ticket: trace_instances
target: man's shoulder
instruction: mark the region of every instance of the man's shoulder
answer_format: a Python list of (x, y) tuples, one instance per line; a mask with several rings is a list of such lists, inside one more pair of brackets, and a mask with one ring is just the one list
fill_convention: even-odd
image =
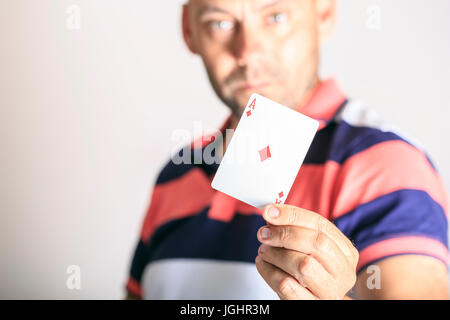
[(208, 176), (212, 174), (217, 168), (217, 164), (214, 155), (214, 150), (211, 157), (205, 159), (205, 148), (215, 143), (215, 139), (213, 134), (206, 134), (195, 139), (181, 147), (172, 155), (162, 167), (159, 172), (156, 181), (156, 185), (162, 184), (180, 179), (194, 170), (202, 172), (203, 175)]
[[(159, 172), (156, 181), (157, 185), (166, 183), (177, 179), (181, 177), (193, 169), (194, 167), (189, 156), (189, 161), (183, 160), (188, 153), (187, 151), (191, 151), (192, 150), (187, 148), (190, 146), (185, 146), (179, 150), (168, 160), (166, 162), (162, 167)], [(177, 162), (176, 159), (180, 159), (180, 162)]]
[(380, 117), (378, 113), (363, 102), (359, 100), (349, 100), (335, 116), (332, 127), (333, 133), (333, 144), (331, 152), (336, 162), (343, 163), (352, 158), (361, 154), (370, 153), (369, 150), (378, 149), (389, 151), (395, 150), (399, 151), (410, 148), (418, 153), (424, 155), (429, 159), (424, 148), (417, 138), (410, 134), (406, 133), (397, 126)]
[(335, 126), (332, 136), (333, 146), (330, 153), (332, 160), (328, 176), (333, 178), (333, 194), (335, 198), (331, 215), (335, 219), (347, 217), (353, 217), (354, 212), (366, 212), (372, 214), (383, 213), (390, 206), (402, 214), (403, 206), (409, 211), (413, 205), (418, 209), (418, 218), (425, 211), (435, 210), (426, 207), (437, 205), (436, 213), (442, 218), (448, 210), (448, 200), (444, 184), (438, 172), (424, 149), (417, 140), (406, 134), (397, 127), (390, 124), (377, 115), (378, 114), (360, 102), (349, 102), (347, 106), (340, 111), (331, 127)]

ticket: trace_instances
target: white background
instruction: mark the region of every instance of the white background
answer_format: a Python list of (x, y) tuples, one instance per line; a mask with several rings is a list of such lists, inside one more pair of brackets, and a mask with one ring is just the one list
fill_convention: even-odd
[[(171, 134), (176, 127), (192, 130), (194, 121), (201, 121), (211, 129), (221, 124), (228, 112), (212, 92), (199, 58), (190, 55), (183, 44), (180, 31), (181, 1), (117, 0), (48, 0), (44, 1), (0, 0), (0, 9), (0, 298), (52, 298), (75, 299), (122, 298), (131, 258), (154, 180), (173, 148)], [(450, 18), (450, 2), (446, 0), (341, 0), (336, 36), (324, 46), (322, 75), (335, 75), (350, 95), (364, 100), (388, 120), (419, 139), (429, 152), (448, 186), (450, 186), (450, 156), (447, 126), (450, 119)], [(81, 266), (81, 290), (68, 290), (66, 268), (73, 264)], [(71, 30), (66, 27), (67, 9), (73, 3), (81, 8), (81, 30)], [(370, 5), (377, 5), (381, 10), (381, 30), (367, 28)]]

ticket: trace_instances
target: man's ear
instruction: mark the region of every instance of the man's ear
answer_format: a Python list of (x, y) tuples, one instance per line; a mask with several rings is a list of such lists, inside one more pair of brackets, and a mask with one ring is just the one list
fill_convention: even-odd
[(193, 54), (197, 54), (198, 52), (194, 44), (192, 36), (192, 32), (190, 24), (189, 8), (189, 4), (185, 4), (183, 5), (182, 18), (182, 27), (183, 37), (186, 44), (189, 49)]
[(337, 0), (316, 0), (316, 6), (317, 18), (318, 30), (321, 43), (322, 42), (330, 38), (334, 30), (336, 22), (337, 8)]

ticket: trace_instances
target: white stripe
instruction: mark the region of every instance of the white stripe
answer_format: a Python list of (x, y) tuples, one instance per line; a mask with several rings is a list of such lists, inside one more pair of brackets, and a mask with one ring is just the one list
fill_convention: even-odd
[(423, 151), (424, 149), (419, 141), (415, 138), (410, 135), (405, 133), (397, 127), (384, 121), (375, 111), (368, 108), (360, 101), (354, 100), (350, 100), (340, 111), (336, 116), (336, 122), (342, 121), (342, 120), (355, 127), (367, 127), (379, 130), (383, 132), (390, 132), (395, 134), (406, 141)]
[(186, 299), (199, 300), (197, 299), (207, 300), (211, 299), (222, 300), (226, 299), (243, 300), (252, 300), (279, 299), (278, 295), (271, 289), (257, 271), (255, 264), (242, 262), (234, 262), (199, 259), (164, 259), (148, 264), (144, 271), (141, 284), (143, 289), (143, 298), (152, 300), (165, 299), (171, 300)]

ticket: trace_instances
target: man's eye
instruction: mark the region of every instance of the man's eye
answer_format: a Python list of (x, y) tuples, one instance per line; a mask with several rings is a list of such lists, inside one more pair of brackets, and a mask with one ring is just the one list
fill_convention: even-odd
[(285, 13), (274, 13), (276, 14), (271, 14), (268, 19), (268, 22), (271, 24), (277, 24), (285, 22), (287, 19), (287, 14)]
[(230, 31), (233, 27), (234, 25), (232, 21), (222, 20), (218, 21), (214, 21), (210, 22), (211, 27), (213, 31)]

